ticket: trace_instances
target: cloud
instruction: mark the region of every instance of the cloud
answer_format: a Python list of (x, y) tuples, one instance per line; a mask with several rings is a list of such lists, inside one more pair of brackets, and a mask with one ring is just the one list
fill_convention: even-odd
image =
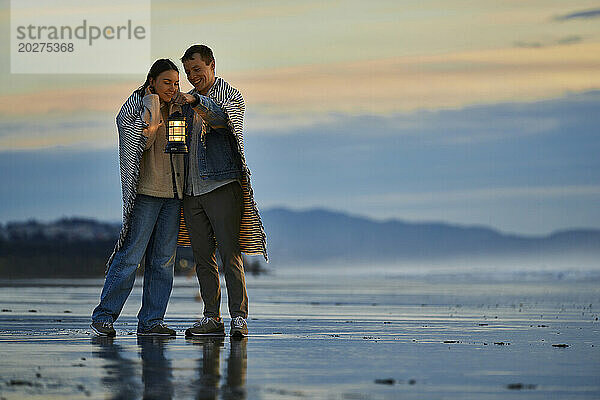
[(541, 42), (534, 42), (516, 41), (518, 42), (514, 42), (515, 47), (524, 48), (540, 48), (544, 46)]
[[(298, 115), (308, 120), (332, 113), (367, 114), (387, 115), (395, 113), (427, 109), (431, 110), (463, 107), (475, 104), (489, 104), (511, 101), (532, 101), (600, 87), (600, 43), (575, 43), (569, 46), (548, 46), (536, 49), (524, 48), (510, 48), (403, 57), (268, 69), (227, 74), (226, 79), (241, 90), (246, 100), (248, 111), (264, 114)], [(36, 114), (78, 113), (83, 110), (116, 113), (123, 102), (138, 83), (123, 83), (112, 85), (101, 85), (0, 96), (0, 119), (13, 115), (29, 115), (31, 106), (35, 104)]]
[(433, 191), (434, 192), (400, 192), (372, 195), (360, 196), (357, 200), (361, 203), (365, 204), (374, 203), (380, 204), (385, 203), (391, 203), (398, 205), (446, 204), (447, 203), (510, 199), (537, 198), (545, 198), (556, 197), (560, 198), (569, 197), (581, 197), (583, 196), (600, 197), (600, 185), (552, 185), (550, 186), (493, 187), (491, 188), (480, 188), (465, 190)]
[[(254, 110), (248, 111), (245, 121), (245, 141), (270, 140), (289, 137), (294, 146), (303, 146), (293, 138), (306, 138), (327, 148), (333, 146), (349, 153), (373, 150), (374, 144), (369, 144), (370, 140), (382, 141), (393, 147), (395, 141), (401, 140), (407, 143), (417, 143), (422, 146), (459, 146), (508, 142), (520, 138), (547, 135), (572, 124), (585, 124), (595, 121), (596, 110), (600, 105), (600, 91), (592, 91), (544, 101), (471, 106), (459, 109), (433, 110), (421, 110), (413, 112), (399, 112), (386, 115), (370, 114), (334, 113), (307, 115), (292, 113), (264, 113)], [(83, 147), (99, 149), (114, 148), (116, 144), (116, 127), (113, 113), (101, 112), (87, 112), (73, 116), (58, 114), (50, 116), (32, 116), (28, 120), (16, 115), (0, 124), (0, 151), (38, 149), (58, 146), (77, 148)], [(344, 142), (336, 144), (342, 137)]]
[[(256, 198), (261, 208), (279, 205), (298, 207), (326, 207), (381, 218), (397, 218), (417, 220), (441, 220), (462, 223), (481, 223), (514, 232), (545, 232), (572, 226), (600, 226), (599, 200), (600, 140), (596, 130), (600, 124), (600, 90), (543, 101), (472, 106), (459, 109), (397, 113), (390, 115), (329, 113), (312, 125), (301, 119), (280, 119), (249, 113), (245, 138), (246, 157), (251, 169)], [(14, 139), (31, 130), (46, 127), (54, 132), (65, 131), (74, 138), (70, 148), (35, 150), (4, 148), (0, 155), (0, 170), (6, 171), (0, 195), (3, 199), (0, 220), (33, 217), (55, 218), (72, 213), (118, 219), (120, 210), (118, 159), (114, 126), (105, 126), (101, 115), (89, 114), (78, 121), (88, 126), (84, 136), (75, 122), (12, 126)], [(91, 149), (74, 139), (101, 134), (104, 130), (108, 149)], [(275, 128), (264, 132), (270, 120)], [(39, 203), (39, 193), (43, 193), (45, 202)], [(106, 116), (112, 125), (115, 118)]]
[(576, 19), (587, 19), (600, 18), (600, 9), (590, 9), (592, 10), (580, 11), (571, 13), (555, 17), (554, 20), (559, 21), (564, 21)]
[(117, 84), (113, 85), (98, 84), (72, 88), (64, 88), (25, 93), (0, 95), (0, 118), (4, 119), (8, 116), (30, 116), (35, 109), (35, 115), (56, 115), (72, 113), (74, 115), (89, 111), (106, 112), (117, 114), (121, 106), (127, 98), (137, 87), (133, 84)]
[(582, 37), (577, 35), (571, 35), (559, 39), (557, 40), (557, 44), (565, 45), (569, 44), (573, 44), (578, 43), (582, 41)]
[(390, 217), (410, 210), (435, 211), (437, 201), (462, 209), (463, 219), (468, 219), (468, 205), (476, 201), (481, 205), (496, 197), (500, 206), (507, 208), (509, 203), (501, 204), (504, 199), (512, 203), (527, 202), (534, 212), (537, 199), (566, 203), (599, 196), (598, 181), (600, 139), (596, 133), (600, 118), (596, 111), (600, 105), (600, 92), (591, 92), (541, 102), (500, 104), (465, 108), (458, 110), (426, 111), (389, 116), (365, 115), (361, 116), (335, 115), (333, 121), (311, 127), (299, 127), (282, 134), (265, 134), (249, 130), (246, 136), (247, 157), (257, 186), (257, 198), (266, 205), (287, 204), (297, 207), (328, 206), (349, 210), (358, 209), (373, 216)]
[[(264, 134), (249, 129), (246, 136), (247, 156), (258, 186), (258, 196), (269, 204), (318, 205), (339, 204), (349, 197), (394, 193), (431, 193), (447, 191), (462, 192), (481, 188), (548, 187), (572, 187), (598, 183), (600, 139), (596, 133), (600, 118), (596, 111), (600, 105), (600, 92), (591, 92), (542, 102), (501, 104), (466, 108), (458, 110), (426, 111), (388, 116), (365, 115), (361, 116), (335, 115), (333, 121), (309, 128), (300, 127), (281, 134)], [(556, 192), (546, 191), (547, 195), (557, 199)], [(514, 190), (510, 196), (524, 195)], [(484, 197), (484, 192), (473, 192), (479, 196)]]
[(418, 56), (324, 65), (316, 65), (232, 74), (231, 79), (243, 90), (249, 104), (264, 112), (292, 112), (308, 114), (334, 112), (388, 114), (393, 112), (462, 107), (472, 104), (488, 104), (506, 101), (535, 100), (562, 95), (566, 92), (587, 90), (600, 87), (600, 43), (581, 43), (568, 46), (550, 46), (537, 49), (511, 48), (422, 56)]
[(549, 134), (566, 125), (596, 120), (593, 116), (595, 107), (600, 107), (600, 91), (592, 91), (544, 101), (472, 106), (458, 109), (396, 113), (388, 115), (365, 114), (361, 115), (345, 114), (329, 114), (318, 120), (289, 118), (283, 119), (264, 114), (248, 114), (246, 125), (248, 136), (269, 138), (287, 136), (329, 136), (336, 139), (343, 136), (346, 143), (364, 140), (383, 140), (387, 138), (400, 138), (404, 141), (417, 141), (422, 145), (461, 145), (510, 141), (522, 137), (529, 137)]
[(121, 204), (118, 155), (115, 149), (107, 150), (91, 150), (82, 146), (75, 149), (62, 149), (58, 148), (32, 151), (4, 152), (0, 153), (0, 168), (3, 172), (0, 194), (2, 201), (0, 221), (31, 219), (46, 220), (75, 215), (88, 216), (113, 221), (120, 221)]
[(548, 46), (559, 45), (570, 45), (582, 42), (582, 37), (577, 35), (570, 35), (555, 40), (549, 41), (518, 41), (514, 42), (514, 46), (518, 48), (539, 48)]
[[(338, 2), (325, 3), (317, 1), (305, 1), (301, 3), (293, 1), (275, 1), (271, 0), (255, 4), (222, 1), (217, 5), (198, 7), (196, 2), (184, 1), (177, 1), (158, 3), (152, 8), (165, 12), (165, 20), (161, 20), (160, 24), (197, 24), (201, 21), (206, 24), (212, 24), (235, 23), (253, 21), (263, 21), (268, 19), (295, 16), (302, 16), (310, 13), (314, 13), (335, 7)], [(186, 10), (184, 14), (178, 13), (172, 14), (171, 10)]]
[(114, 115), (106, 113), (92, 113), (86, 112), (73, 115), (57, 114), (47, 115), (41, 118), (35, 115), (30, 118), (25, 119), (20, 116), (13, 116), (0, 124), (0, 151), (17, 150), (27, 150), (57, 147), (64, 147), (94, 149), (114, 147), (117, 142), (116, 128)]

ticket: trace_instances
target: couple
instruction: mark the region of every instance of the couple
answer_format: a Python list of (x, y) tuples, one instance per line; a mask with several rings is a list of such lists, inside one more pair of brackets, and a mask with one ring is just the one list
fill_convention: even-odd
[[(145, 266), (142, 305), (138, 315), (137, 335), (175, 336), (176, 332), (164, 324), (164, 317), (172, 288), (176, 245), (191, 243), (204, 307), (203, 318), (185, 331), (187, 336), (224, 335), (224, 324), (220, 316), (221, 290), (215, 251), (218, 244), (226, 279), (232, 336), (247, 336), (248, 300), (241, 252), (248, 254), (261, 254), (267, 259), (265, 235), (253, 196), (243, 150), (242, 128), (245, 105), (240, 93), (215, 74), (215, 60), (211, 49), (204, 45), (192, 45), (181, 58), (188, 80), (195, 88), (187, 94), (179, 92), (179, 68), (169, 59), (159, 59), (152, 66), (143, 85), (133, 92), (117, 115), (121, 180), (123, 199), (123, 226), (114, 250), (107, 264), (107, 273), (99, 305), (93, 310), (91, 327), (98, 336), (115, 336), (114, 322), (118, 317), (134, 285), (136, 271), (145, 254)], [(186, 117), (189, 155), (165, 153), (167, 118), (176, 112)]]

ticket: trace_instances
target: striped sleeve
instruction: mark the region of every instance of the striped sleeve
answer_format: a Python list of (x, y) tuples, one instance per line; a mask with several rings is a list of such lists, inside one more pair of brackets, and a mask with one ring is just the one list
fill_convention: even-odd
[(122, 106), (116, 118), (119, 142), (119, 158), (123, 206), (123, 222), (121, 231), (119, 237), (112, 253), (107, 262), (107, 271), (117, 251), (122, 247), (129, 228), (131, 215), (134, 205), (137, 192), (137, 186), (139, 178), (141, 157), (146, 145), (147, 138), (142, 132), (147, 126), (142, 117), (142, 96), (134, 92)]

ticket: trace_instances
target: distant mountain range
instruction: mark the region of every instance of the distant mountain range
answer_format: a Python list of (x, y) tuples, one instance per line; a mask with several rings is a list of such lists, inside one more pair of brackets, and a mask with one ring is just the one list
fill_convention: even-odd
[(380, 222), (367, 218), (319, 209), (307, 211), (292, 211), (281, 207), (264, 211), (263, 219), (268, 239), (268, 246), (272, 260), (280, 264), (330, 261), (343, 263), (370, 261), (395, 262), (419, 260), (445, 259), (455, 257), (496, 257), (549, 255), (556, 254), (600, 255), (600, 230), (569, 230), (556, 232), (546, 236), (530, 237), (507, 234), (485, 227), (462, 226), (442, 223), (409, 223), (397, 220)]
[[(409, 223), (398, 220), (378, 221), (363, 217), (322, 209), (293, 211), (282, 207), (262, 211), (262, 218), (267, 233), (269, 254), (274, 266), (297, 265), (319, 263), (397, 262), (456, 258), (501, 257), (565, 254), (584, 255), (600, 258), (600, 230), (569, 230), (557, 232), (546, 236), (533, 237), (505, 234), (487, 227), (462, 226), (442, 223)], [(75, 218), (66, 218), (50, 223), (41, 223), (33, 221), (17, 222), (0, 225), (0, 265), (12, 265), (25, 255), (41, 262), (52, 254), (57, 264), (68, 266), (71, 262), (69, 254), (76, 254), (76, 262), (83, 264), (82, 271), (103, 270), (103, 263), (110, 253), (121, 224), (99, 222), (91, 219)], [(191, 256), (189, 251), (183, 250), (182, 255)]]

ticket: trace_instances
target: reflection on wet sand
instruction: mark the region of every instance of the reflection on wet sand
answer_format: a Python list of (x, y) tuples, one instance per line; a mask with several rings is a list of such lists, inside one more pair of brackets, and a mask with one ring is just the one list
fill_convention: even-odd
[(171, 364), (170, 360), (165, 357), (165, 347), (167, 343), (176, 338), (166, 337), (138, 336), (137, 341), (141, 356), (142, 362), (142, 379), (144, 386), (143, 399), (169, 399), (173, 398), (173, 377)]
[(114, 342), (114, 338), (108, 337), (92, 337), (93, 351), (93, 355), (109, 361), (104, 365), (105, 375), (102, 379), (102, 383), (106, 388), (110, 399), (131, 399), (137, 397), (140, 392), (140, 385), (136, 379), (136, 362), (127, 358), (123, 357), (124, 352), (122, 347), (118, 344)]
[(229, 356), (227, 364), (227, 369), (226, 384), (224, 388), (224, 399), (246, 399), (246, 388), (245, 388), (247, 372), (247, 338), (237, 339), (232, 338)]
[(220, 371), (220, 359), (221, 351), (224, 346), (224, 338), (220, 337), (207, 337), (199, 338), (187, 339), (188, 343), (195, 345), (202, 346), (202, 364), (199, 369), (200, 375), (195, 383), (198, 400), (213, 400), (217, 399), (220, 392), (222, 399), (246, 399), (246, 392), (245, 388), (247, 361), (247, 338), (239, 339), (231, 338), (230, 343), (230, 350), (227, 362), (225, 382), (221, 388), (218, 386), (221, 380)]
[[(91, 338), (88, 326), (89, 310), (95, 305), (102, 283), (75, 282), (72, 287), (58, 280), (50, 286), (29, 283), (25, 286), (0, 286), (0, 399), (139, 399), (159, 392), (164, 398), (183, 399), (209, 398), (228, 399), (427, 399), (462, 400), (466, 398), (493, 400), (517, 399), (538, 400), (553, 398), (600, 399), (600, 325), (598, 279), (540, 279), (518, 274), (515, 279), (451, 276), (408, 278), (397, 271), (385, 276), (322, 274), (303, 272), (302, 276), (289, 275), (264, 277), (253, 283), (253, 335), (246, 342), (230, 342), (230, 338), (187, 340), (182, 336), (166, 341), (137, 341), (135, 334), (137, 306), (133, 302), (118, 325), (116, 339)], [(174, 298), (170, 325), (182, 333), (194, 320), (199, 306), (187, 292), (197, 292), (197, 282), (182, 283), (187, 290)], [(142, 286), (136, 288), (141, 299)]]
[[(92, 337), (93, 355), (108, 361), (103, 367), (105, 372), (102, 381), (111, 399), (124, 399), (139, 398), (142, 394), (144, 399), (171, 399), (175, 397), (174, 377), (171, 358), (166, 356), (169, 342), (174, 343), (175, 338), (155, 337), (137, 337), (137, 343), (142, 364), (141, 379), (143, 390), (139, 378), (138, 361), (124, 357), (125, 351), (114, 338), (102, 337)], [(198, 378), (189, 382), (190, 388), (199, 400), (234, 399), (246, 399), (247, 339), (231, 339), (225, 379), (221, 384), (221, 352), (225, 344), (225, 339), (221, 337), (208, 337), (202, 338), (186, 339), (189, 344), (202, 347), (202, 356), (198, 370)]]

